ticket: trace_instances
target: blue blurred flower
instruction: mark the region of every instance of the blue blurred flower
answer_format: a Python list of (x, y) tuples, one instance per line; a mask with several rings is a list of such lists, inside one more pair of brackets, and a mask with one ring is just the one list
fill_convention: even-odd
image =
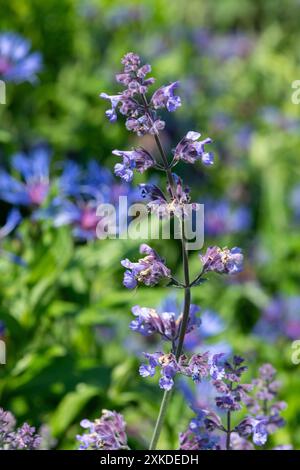
[(250, 55), (255, 45), (254, 38), (247, 34), (241, 31), (227, 34), (214, 34), (207, 29), (201, 28), (195, 32), (194, 38), (196, 46), (200, 49), (201, 53), (209, 55), (219, 60), (224, 61), (234, 58), (245, 58)]
[[(0, 230), (0, 242), (8, 235), (14, 230), (21, 220), (22, 218), (20, 213), (17, 209), (13, 208), (9, 213), (5, 224)], [(0, 249), (0, 254), (6, 256), (11, 261), (17, 264), (24, 266), (25, 264), (23, 260), (19, 257), (18, 256), (6, 251), (1, 248)]]
[(291, 207), (294, 213), (296, 220), (299, 221), (300, 219), (300, 185), (296, 185), (298, 186), (294, 187), (291, 193), (290, 197), (290, 201)]
[(245, 206), (234, 207), (226, 200), (217, 201), (211, 200), (204, 201), (205, 215), (205, 230), (207, 235), (212, 236), (217, 236), (230, 233), (235, 233), (248, 230), (251, 224), (251, 217), (249, 209)]
[(42, 58), (39, 52), (30, 53), (31, 43), (19, 35), (11, 32), (5, 32), (0, 34), (0, 78), (6, 81), (14, 82), (18, 83), (26, 81), (33, 83), (37, 80), (37, 73), (42, 69)]
[[(133, 199), (136, 192), (130, 189), (128, 185), (116, 183), (110, 171), (101, 167), (96, 161), (91, 160), (88, 165), (86, 171), (74, 162), (69, 161), (65, 163), (61, 175), (58, 179), (58, 187), (59, 195), (53, 199), (47, 207), (40, 210), (35, 213), (36, 220), (52, 220), (54, 226), (58, 227), (65, 225), (69, 225), (73, 227), (73, 233), (76, 238), (83, 240), (93, 240), (97, 237), (96, 229), (102, 217), (96, 214), (98, 206), (102, 203), (108, 203), (114, 205), (118, 217), (118, 204), (120, 196), (127, 196), (130, 203)], [(119, 216), (122, 220), (123, 213)]]
[(20, 205), (34, 207), (40, 206), (45, 200), (48, 194), (49, 188), (49, 176), (50, 154), (49, 150), (44, 146), (36, 146), (28, 155), (22, 153), (18, 153), (12, 156), (12, 166), (20, 174), (20, 179), (15, 178), (4, 170), (0, 170), (0, 199), (5, 201), (14, 205)]
[(298, 339), (300, 336), (300, 296), (278, 296), (273, 298), (263, 311), (261, 316), (254, 328), (254, 333), (271, 341), (274, 341), (280, 337), (285, 337), (292, 340)]
[(8, 215), (5, 225), (0, 229), (0, 240), (1, 240), (14, 230), (14, 228), (18, 225), (21, 220), (21, 216), (20, 212), (16, 209), (12, 209)]

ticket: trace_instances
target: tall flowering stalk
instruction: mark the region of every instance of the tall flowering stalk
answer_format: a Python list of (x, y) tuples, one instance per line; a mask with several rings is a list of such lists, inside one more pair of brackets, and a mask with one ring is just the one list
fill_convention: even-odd
[(124, 151), (115, 149), (112, 153), (123, 160), (115, 165), (115, 174), (127, 182), (133, 180), (134, 170), (142, 173), (150, 167), (165, 172), (167, 183), (165, 192), (153, 184), (140, 184), (141, 194), (149, 199), (148, 208), (155, 211), (160, 217), (173, 216), (179, 218), (181, 231), (181, 246), (183, 270), (183, 281), (176, 281), (162, 258), (148, 245), (141, 245), (140, 252), (145, 256), (136, 262), (126, 259), (121, 262), (126, 269), (124, 279), (124, 286), (130, 289), (135, 288), (140, 283), (152, 287), (162, 279), (169, 279), (174, 285), (184, 288), (184, 297), (183, 310), (180, 318), (160, 317), (154, 309), (135, 308), (134, 313), (137, 317), (133, 327), (138, 331), (147, 335), (157, 332), (161, 334), (164, 340), (169, 340), (171, 344), (169, 354), (158, 352), (154, 354), (144, 354), (148, 362), (140, 367), (140, 374), (145, 377), (154, 375), (157, 367), (161, 369), (161, 377), (159, 384), (164, 391), (159, 413), (149, 449), (156, 449), (171, 395), (175, 375), (179, 373), (189, 376), (196, 382), (207, 375), (210, 366), (208, 353), (195, 355), (189, 358), (183, 354), (184, 337), (196, 323), (191, 311), (191, 289), (200, 284), (204, 275), (211, 271), (232, 274), (239, 272), (242, 268), (243, 257), (240, 250), (236, 248), (230, 249), (210, 246), (200, 258), (202, 266), (197, 277), (193, 281), (190, 274), (188, 250), (185, 229), (187, 207), (192, 207), (189, 188), (184, 187), (181, 178), (172, 172), (173, 167), (180, 161), (193, 165), (199, 161), (207, 167), (213, 164), (213, 154), (206, 151), (206, 146), (212, 142), (210, 138), (200, 140), (200, 133), (193, 131), (188, 132), (179, 142), (170, 159), (165, 151), (160, 138), (160, 132), (165, 128), (165, 122), (159, 117), (159, 110), (164, 109), (173, 113), (181, 104), (181, 98), (174, 93), (180, 84), (176, 82), (158, 88), (149, 99), (148, 94), (149, 87), (154, 84), (154, 78), (147, 76), (151, 71), (150, 64), (142, 65), (139, 56), (133, 53), (127, 53), (122, 60), (124, 70), (116, 76), (117, 82), (124, 86), (124, 91), (116, 95), (101, 93), (101, 97), (110, 102), (111, 107), (106, 114), (111, 123), (117, 121), (117, 110), (126, 117), (126, 128), (140, 136), (151, 134), (155, 141), (160, 159), (153, 157), (148, 150), (141, 147)]

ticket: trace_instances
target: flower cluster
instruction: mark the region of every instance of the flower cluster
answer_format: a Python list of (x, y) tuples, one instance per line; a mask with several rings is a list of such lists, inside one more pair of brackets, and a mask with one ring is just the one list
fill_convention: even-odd
[[(128, 184), (116, 184), (110, 171), (102, 167), (92, 159), (84, 170), (78, 164), (72, 161), (67, 161), (62, 165), (60, 173), (57, 177), (51, 175), (51, 152), (46, 145), (38, 145), (27, 153), (17, 153), (12, 156), (12, 168), (17, 175), (13, 176), (4, 169), (0, 169), (0, 199), (14, 206), (24, 207), (28, 210), (35, 221), (45, 220), (50, 221), (56, 227), (67, 225), (71, 226), (74, 236), (81, 240), (90, 240), (96, 238), (96, 229), (102, 217), (96, 214), (99, 203), (107, 203), (117, 205), (119, 196), (127, 196), (130, 201), (138, 199), (137, 192), (132, 191)], [(0, 230), (1, 239), (15, 221), (20, 221), (20, 215), (15, 208), (10, 218), (10, 223)], [(127, 218), (127, 214), (118, 214), (119, 219)]]
[(201, 134), (197, 132), (193, 131), (189, 131), (184, 138), (180, 141), (176, 147), (174, 152), (174, 156), (175, 160), (181, 160), (187, 163), (193, 164), (199, 160), (205, 165), (211, 165), (214, 163), (213, 154), (205, 151), (205, 145), (211, 143), (212, 141), (209, 137), (201, 141), (197, 140), (200, 138)]
[(162, 278), (170, 278), (171, 273), (164, 263), (164, 261), (151, 247), (146, 244), (142, 244), (140, 247), (140, 253), (146, 255), (145, 257), (138, 260), (138, 262), (132, 262), (128, 259), (123, 260), (121, 263), (126, 269), (123, 282), (124, 286), (129, 289), (135, 288), (139, 282), (148, 286), (153, 286), (159, 282)]
[(41, 436), (37, 434), (35, 428), (30, 426), (26, 423), (16, 429), (16, 421), (14, 417), (11, 413), (0, 408), (0, 450), (36, 450), (40, 448), (41, 442)]
[(181, 355), (177, 361), (175, 355), (171, 353), (167, 354), (160, 352), (153, 353), (155, 354), (144, 353), (145, 358), (148, 360), (148, 364), (142, 364), (139, 370), (141, 377), (153, 377), (156, 372), (156, 367), (160, 368), (161, 377), (159, 383), (160, 388), (167, 390), (171, 390), (174, 384), (174, 378), (177, 373), (183, 374), (184, 376), (191, 377), (193, 381), (198, 382), (204, 377), (207, 376), (209, 369), (209, 355), (208, 353), (192, 355), (190, 359), (185, 355)]
[(149, 152), (143, 148), (138, 148), (131, 151), (126, 151), (114, 150), (112, 153), (117, 156), (122, 158), (122, 163), (117, 163), (114, 168), (115, 174), (126, 182), (132, 181), (133, 177), (133, 170), (135, 169), (140, 173), (142, 173), (153, 166), (155, 163), (153, 158)]
[(150, 212), (157, 215), (160, 219), (175, 216), (179, 218), (190, 217), (192, 216), (193, 211), (197, 210), (197, 204), (195, 203), (190, 204), (191, 199), (190, 196), (190, 187), (183, 187), (182, 179), (175, 174), (173, 174), (174, 186), (172, 192), (168, 186), (168, 191), (170, 194), (170, 202), (161, 189), (156, 184), (140, 184), (139, 187), (142, 198), (148, 199), (147, 207)]
[(140, 67), (140, 60), (139, 56), (133, 53), (127, 53), (122, 60), (124, 68), (123, 72), (116, 75), (116, 80), (126, 88), (122, 93), (111, 96), (105, 93), (101, 93), (100, 97), (110, 101), (112, 108), (105, 112), (111, 123), (117, 121), (117, 109), (119, 108), (120, 113), (127, 117), (126, 124), (126, 128), (131, 131), (136, 132), (139, 137), (147, 133), (156, 134), (165, 127), (165, 123), (157, 118), (155, 110), (159, 108), (166, 107), (169, 111), (173, 111), (181, 104), (179, 97), (174, 96), (174, 90), (179, 83), (174, 83), (159, 89), (154, 93), (149, 104), (146, 100), (145, 94), (148, 90), (149, 86), (153, 84), (155, 79), (146, 77), (151, 71), (151, 67), (147, 64)]
[(88, 431), (81, 435), (77, 435), (77, 439), (80, 443), (79, 450), (114, 450), (129, 449), (127, 443), (127, 438), (125, 430), (126, 425), (122, 416), (114, 411), (103, 410), (100, 418), (92, 422), (87, 419), (81, 420), (80, 426)]
[(25, 81), (34, 82), (37, 80), (37, 73), (42, 69), (42, 59), (40, 53), (34, 52), (35, 53), (30, 52), (31, 43), (16, 33), (6, 32), (0, 34), (0, 77), (5, 81), (20, 83)]
[[(204, 274), (211, 272), (222, 274), (237, 274), (243, 269), (243, 256), (239, 248), (228, 249), (211, 246), (199, 257), (203, 268), (194, 280), (190, 281), (188, 254), (184, 237), (182, 237), (182, 257), (184, 268), (184, 282), (176, 281), (164, 261), (149, 245), (141, 244), (140, 253), (146, 255), (135, 263), (126, 258), (120, 263), (126, 268), (123, 283), (129, 289), (135, 288), (139, 283), (149, 286), (154, 286), (163, 279), (170, 279), (169, 285), (185, 289), (183, 313), (178, 316), (172, 310), (166, 309), (159, 312), (152, 308), (144, 308), (138, 305), (131, 310), (135, 317), (130, 325), (131, 329), (146, 337), (155, 335), (170, 343), (169, 351), (143, 352), (146, 362), (140, 365), (139, 372), (142, 377), (152, 377), (160, 370), (159, 386), (167, 393), (173, 388), (175, 376), (180, 375), (193, 380), (196, 384), (205, 380), (214, 388), (215, 410), (227, 416), (227, 425), (223, 424), (222, 419), (216, 411), (193, 407), (198, 414), (191, 422), (187, 431), (180, 435), (180, 449), (215, 449), (252, 446), (247, 439), (252, 436), (254, 444), (263, 445), (266, 441), (271, 421), (276, 419), (274, 404), (270, 412), (272, 419), (265, 415), (250, 414), (237, 425), (232, 425), (231, 414), (248, 405), (250, 410), (250, 393), (254, 384), (242, 384), (241, 378), (246, 369), (243, 358), (234, 355), (232, 363), (227, 360), (224, 353), (211, 354), (207, 352), (194, 354), (189, 357), (184, 354), (186, 335), (194, 331), (201, 323), (195, 315), (197, 307), (191, 304), (191, 288), (201, 285)], [(133, 53), (129, 53), (121, 60), (124, 67), (123, 73), (117, 75), (117, 81), (126, 88), (121, 94), (110, 96), (102, 92), (101, 97), (111, 102), (111, 109), (105, 112), (111, 122), (116, 122), (118, 109), (126, 118), (126, 127), (138, 135), (153, 134), (161, 158), (158, 162), (145, 148), (137, 148), (130, 151), (113, 150), (113, 154), (123, 159), (115, 167), (115, 174), (128, 182), (132, 180), (134, 168), (141, 173), (150, 168), (155, 168), (165, 172), (167, 180), (166, 190), (162, 191), (156, 184), (145, 183), (140, 185), (141, 196), (148, 199), (148, 209), (162, 217), (177, 216), (179, 220), (183, 230), (188, 209), (195, 210), (197, 205), (191, 204), (190, 191), (171, 169), (180, 161), (194, 165), (198, 160), (208, 167), (214, 163), (213, 154), (206, 151), (206, 146), (213, 141), (209, 138), (200, 141), (200, 133), (193, 131), (188, 132), (175, 148), (171, 162), (165, 152), (158, 133), (166, 124), (158, 117), (157, 110), (164, 108), (171, 112), (176, 110), (181, 104), (180, 98), (174, 94), (179, 82), (174, 82), (155, 91), (150, 100), (146, 95), (149, 86), (154, 83), (154, 78), (146, 78), (151, 69), (150, 65), (141, 65), (140, 57)], [(91, 431), (82, 443), (83, 448), (105, 448), (100, 435), (101, 446), (97, 446), (98, 432), (94, 423), (87, 422), (83, 425)], [(150, 447), (155, 448), (168, 401), (163, 399), (159, 416)], [(106, 434), (111, 437), (116, 434), (114, 429)]]
[[(183, 315), (182, 313), (178, 316), (173, 312), (166, 311), (159, 313), (153, 308), (148, 308), (137, 306), (132, 307), (132, 312), (137, 318), (130, 323), (130, 329), (145, 336), (150, 336), (156, 333), (160, 335), (165, 340), (170, 341), (175, 344), (175, 343), (178, 338), (182, 323)], [(200, 325), (201, 321), (196, 315), (201, 309), (195, 305), (190, 305), (190, 313), (186, 332), (189, 333)]]
[(209, 247), (204, 255), (200, 255), (200, 259), (202, 263), (204, 273), (211, 271), (221, 274), (235, 274), (241, 272), (243, 268), (243, 256), (240, 248), (235, 248), (237, 247), (231, 249), (225, 248), (222, 249), (216, 246), (211, 246), (213, 247)]
[[(279, 385), (275, 378), (275, 370), (269, 363), (260, 367), (258, 379), (253, 380), (251, 384), (241, 384), (241, 377), (247, 368), (243, 365), (244, 359), (238, 356), (234, 356), (232, 363), (225, 361), (221, 354), (214, 356), (210, 370), (213, 385), (217, 394), (215, 398), (216, 409), (222, 413), (226, 412), (227, 424), (223, 424), (221, 417), (212, 410), (202, 409), (194, 409), (197, 413), (196, 418), (192, 420), (187, 431), (180, 435), (180, 449), (204, 449), (207, 444), (212, 442), (220, 448), (239, 450), (251, 450), (255, 449), (254, 445), (261, 446), (266, 444), (268, 436), (285, 424), (279, 413), (287, 405), (283, 402), (274, 402)], [(231, 423), (231, 414), (243, 408), (248, 409), (249, 414), (233, 427)], [(253, 443), (248, 439), (252, 438)]]
[(274, 433), (278, 428), (283, 427), (285, 423), (284, 419), (280, 416), (280, 412), (284, 410), (287, 406), (285, 402), (276, 400), (281, 384), (276, 378), (276, 371), (271, 364), (264, 364), (259, 370), (259, 374), (258, 378), (253, 380), (252, 382), (255, 394), (246, 400), (246, 405), (251, 415), (260, 416), (265, 428), (267, 434)]

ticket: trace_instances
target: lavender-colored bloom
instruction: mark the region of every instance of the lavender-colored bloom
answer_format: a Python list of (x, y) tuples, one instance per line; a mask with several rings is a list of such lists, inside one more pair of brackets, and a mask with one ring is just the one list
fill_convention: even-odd
[(292, 340), (297, 340), (300, 336), (300, 319), (299, 315), (300, 309), (300, 296), (277, 296), (271, 300), (267, 306), (263, 309), (261, 317), (255, 326), (254, 331), (257, 334), (271, 341), (275, 340), (282, 336)]
[(232, 432), (230, 436), (230, 446), (231, 450), (255, 450), (253, 444), (246, 439), (242, 437), (236, 432)]
[(5, 81), (18, 83), (26, 81), (33, 83), (37, 81), (37, 73), (42, 69), (42, 59), (40, 53), (30, 53), (31, 43), (19, 35), (11, 32), (0, 33), (0, 78)]
[(16, 424), (16, 421), (14, 417), (11, 413), (0, 408), (0, 450), (35, 450), (39, 448), (41, 443), (41, 437), (36, 433), (35, 428), (30, 426), (25, 422), (20, 428), (15, 428)]
[[(157, 333), (165, 340), (175, 342), (178, 338), (181, 327), (183, 315), (182, 312), (179, 316), (173, 312), (164, 311), (159, 313), (155, 309), (136, 306), (132, 308), (132, 312), (137, 318), (131, 322), (130, 326), (131, 330), (135, 331), (145, 336), (150, 336)], [(199, 318), (196, 317), (196, 313), (200, 311), (200, 308), (195, 305), (191, 305), (189, 318), (187, 328), (187, 334), (195, 328), (199, 326), (201, 322)]]
[(164, 128), (165, 124), (157, 115), (156, 109), (165, 107), (170, 111), (174, 111), (180, 104), (180, 98), (174, 95), (174, 90), (178, 85), (178, 81), (159, 89), (154, 93), (150, 102), (148, 103), (145, 94), (148, 90), (149, 86), (153, 84), (155, 80), (151, 77), (147, 78), (148, 73), (152, 70), (148, 64), (140, 66), (140, 60), (139, 56), (133, 53), (127, 53), (122, 60), (124, 70), (116, 76), (117, 81), (123, 85), (125, 89), (122, 93), (111, 96), (101, 92), (100, 97), (110, 101), (112, 107), (105, 113), (111, 122), (115, 122), (117, 118), (117, 109), (119, 109), (120, 113), (126, 117), (126, 128), (131, 131), (135, 132), (138, 136), (142, 136), (148, 133), (153, 134), (157, 134)]
[(214, 34), (210, 31), (204, 28), (198, 29), (195, 34), (195, 42), (197, 46), (201, 51), (201, 54), (206, 54), (221, 61), (226, 61), (236, 57), (241, 58), (246, 58), (252, 51), (254, 47), (254, 39), (250, 36), (240, 31), (227, 34)]
[(164, 261), (152, 248), (145, 244), (140, 245), (140, 253), (146, 255), (145, 257), (138, 260), (138, 262), (132, 262), (127, 259), (123, 260), (121, 263), (126, 269), (123, 282), (125, 286), (130, 289), (134, 288), (138, 282), (142, 283), (148, 286), (152, 286), (158, 283), (161, 279), (170, 277), (172, 272), (165, 266)]
[(34, 207), (40, 206), (45, 200), (49, 191), (49, 176), (50, 154), (49, 150), (44, 146), (38, 146), (27, 155), (23, 153), (17, 153), (12, 158), (12, 166), (20, 175), (23, 181), (15, 178), (3, 170), (0, 173), (0, 199), (13, 204)]
[(186, 134), (186, 135), (178, 144), (174, 152), (174, 156), (175, 160), (180, 160), (193, 164), (197, 161), (201, 160), (203, 164), (208, 166), (212, 165), (214, 161), (212, 153), (206, 152), (204, 146), (211, 143), (212, 141), (209, 137), (201, 141), (197, 140), (200, 138), (201, 134), (197, 132), (191, 131)]
[(151, 71), (151, 67), (147, 65), (140, 67), (140, 57), (133, 53), (128, 53), (123, 57), (122, 62), (124, 66), (124, 71), (116, 76), (117, 81), (127, 88), (122, 93), (115, 95), (109, 95), (101, 92), (100, 97), (111, 102), (111, 108), (105, 113), (111, 123), (117, 121), (117, 109), (119, 108), (120, 113), (127, 116), (126, 127), (140, 135), (149, 132), (156, 132), (161, 125), (158, 121), (153, 121), (149, 114), (146, 114), (143, 106), (138, 103), (134, 98), (136, 94), (143, 95), (147, 92), (149, 85), (154, 83), (154, 78), (146, 78), (146, 75)]
[(109, 101), (110, 101), (111, 105), (111, 109), (107, 110), (105, 113), (109, 120), (109, 121), (113, 123), (114, 122), (117, 120), (117, 116), (116, 109), (121, 100), (121, 95), (109, 95), (105, 93), (101, 93), (100, 96), (100, 97)]
[(272, 433), (285, 424), (284, 421), (280, 415), (280, 412), (286, 408), (286, 402), (276, 401), (278, 391), (280, 387), (280, 383), (275, 379), (276, 371), (271, 364), (264, 364), (259, 370), (259, 374), (258, 378), (253, 380), (252, 383), (254, 387), (254, 392), (253, 396), (247, 398), (246, 403), (247, 407), (252, 415), (259, 416), (263, 419), (267, 432)]
[(251, 217), (248, 208), (244, 206), (232, 207), (227, 200), (218, 201), (208, 200), (205, 203), (205, 232), (209, 235), (214, 236), (245, 231), (249, 228), (251, 221)]
[(179, 85), (179, 81), (169, 84), (171, 85), (164, 86), (158, 89), (153, 95), (151, 101), (155, 109), (163, 108), (166, 107), (169, 112), (175, 111), (181, 104), (181, 100), (179, 96), (174, 95), (174, 91)]
[[(217, 415), (206, 410), (199, 410), (197, 414), (196, 418), (192, 419), (186, 432), (180, 433), (179, 437), (180, 449), (183, 450), (219, 450), (220, 448), (219, 444), (220, 440), (219, 436), (212, 434), (211, 430), (212, 431), (221, 426), (221, 422)], [(208, 432), (208, 422), (215, 424), (210, 427), (210, 432)]]
[(216, 406), (220, 409), (230, 411), (235, 411), (241, 409), (241, 403), (247, 399), (248, 393), (251, 389), (251, 385), (245, 384), (240, 384), (241, 375), (244, 373), (247, 367), (243, 366), (244, 359), (238, 356), (234, 356), (232, 363), (224, 360), (224, 354), (218, 354), (213, 357), (210, 370), (210, 374), (213, 380), (213, 385), (219, 394), (216, 398)]
[(80, 424), (87, 432), (81, 435), (77, 435), (77, 439), (80, 443), (79, 450), (115, 450), (128, 449), (127, 438), (125, 430), (126, 425), (122, 416), (114, 411), (102, 410), (102, 417), (92, 422), (86, 419), (82, 420)]
[(197, 204), (189, 204), (190, 200), (190, 189), (187, 187), (183, 188), (182, 179), (175, 174), (172, 175), (175, 182), (175, 195), (174, 192), (174, 188), (168, 188), (171, 196), (171, 201), (169, 202), (164, 194), (159, 187), (153, 184), (140, 184), (139, 187), (142, 197), (148, 199), (147, 207), (149, 211), (154, 213), (160, 218), (175, 216), (179, 218), (192, 216), (192, 212), (197, 209)]
[(216, 246), (212, 246), (207, 249), (205, 255), (200, 255), (200, 259), (203, 265), (203, 272), (207, 272), (211, 271), (219, 273), (234, 274), (241, 272), (243, 268), (243, 256), (240, 249), (236, 247), (231, 249), (225, 248), (222, 249)]
[(7, 436), (7, 442), (10, 450), (35, 450), (39, 449), (41, 442), (41, 438), (36, 432), (35, 428), (30, 426), (26, 422), (22, 426), (15, 431), (11, 433)]
[(123, 158), (123, 162), (115, 164), (114, 170), (115, 174), (125, 181), (128, 182), (132, 181), (133, 177), (133, 170), (136, 169), (140, 173), (142, 173), (154, 165), (154, 161), (150, 153), (146, 150), (142, 148), (139, 148), (132, 151), (124, 151), (114, 150), (112, 153)]
[(157, 367), (160, 368), (161, 376), (159, 383), (160, 388), (167, 390), (171, 390), (174, 384), (174, 376), (179, 373), (192, 378), (197, 384), (203, 377), (207, 376), (209, 367), (208, 362), (208, 353), (194, 355), (189, 359), (183, 354), (177, 361), (173, 353), (165, 354), (161, 352), (157, 352), (153, 354), (144, 353), (145, 358), (148, 360), (148, 364), (141, 364), (139, 371), (141, 376), (146, 377), (154, 377)]

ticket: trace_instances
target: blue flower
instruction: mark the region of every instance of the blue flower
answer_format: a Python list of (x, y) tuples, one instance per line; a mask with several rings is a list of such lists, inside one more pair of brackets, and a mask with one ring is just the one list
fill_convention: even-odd
[(244, 206), (232, 207), (228, 200), (224, 200), (218, 201), (208, 200), (205, 203), (205, 231), (208, 235), (217, 236), (229, 233), (234, 233), (247, 230), (249, 228), (251, 221), (251, 216), (248, 208)]
[(212, 143), (212, 140), (209, 138), (199, 141), (201, 134), (197, 132), (193, 131), (189, 131), (184, 138), (180, 141), (176, 147), (174, 153), (174, 157), (176, 161), (181, 160), (187, 163), (194, 164), (196, 161), (201, 160), (203, 164), (209, 166), (214, 163), (214, 159), (213, 154), (205, 151), (205, 145)]
[(137, 284), (139, 282), (148, 286), (153, 286), (158, 283), (161, 279), (170, 277), (171, 273), (164, 263), (164, 260), (152, 248), (145, 244), (140, 245), (140, 253), (146, 255), (145, 257), (138, 260), (138, 262), (131, 262), (128, 258), (121, 261), (122, 266), (126, 268), (123, 283), (126, 288), (134, 288)]
[(20, 212), (16, 209), (12, 209), (8, 215), (5, 225), (1, 228), (0, 229), (0, 240), (1, 240), (14, 230), (14, 228), (18, 225), (21, 220), (21, 216)]
[(151, 99), (151, 103), (152, 103), (155, 109), (166, 107), (169, 112), (175, 111), (181, 104), (181, 100), (179, 96), (174, 95), (175, 89), (179, 87), (179, 82), (177, 81), (170, 84), (171, 85), (164, 86), (158, 89), (153, 95)]
[(203, 272), (207, 272), (211, 271), (216, 272), (220, 274), (236, 274), (242, 271), (243, 267), (243, 256), (240, 248), (235, 247), (231, 249), (225, 248), (222, 249), (216, 246), (211, 246), (213, 247), (209, 247), (204, 255), (200, 255), (200, 259), (203, 265)]
[[(12, 232), (22, 219), (20, 212), (16, 209), (14, 207), (9, 213), (5, 224), (0, 230), (0, 242), (8, 235)], [(12, 253), (5, 251), (1, 248), (0, 249), (0, 254), (1, 254), (9, 258), (12, 262), (17, 264), (23, 266), (25, 265), (24, 261), (18, 256)]]
[[(136, 319), (131, 322), (130, 325), (131, 330), (135, 331), (145, 336), (150, 336), (156, 333), (160, 335), (164, 340), (168, 340), (174, 343), (178, 338), (181, 327), (183, 315), (182, 314), (178, 315), (174, 312), (166, 311), (159, 312), (152, 308), (141, 307), (137, 305), (132, 308), (132, 313), (135, 315)], [(190, 314), (187, 327), (187, 334), (200, 325), (200, 319), (195, 316), (199, 312), (200, 308), (195, 305), (191, 305), (190, 310)]]
[(86, 418), (80, 422), (81, 427), (87, 432), (82, 435), (77, 435), (76, 439), (80, 442), (79, 450), (114, 450), (129, 449), (127, 442), (127, 438), (125, 429), (126, 425), (122, 415), (115, 412), (116, 411), (103, 410), (100, 418), (92, 422)]
[[(97, 207), (102, 203), (108, 203), (112, 204), (116, 207), (119, 200), (119, 196), (126, 196), (131, 200), (135, 193), (126, 184), (116, 184), (111, 173), (96, 162), (90, 161), (86, 170), (84, 172), (75, 162), (66, 162), (61, 175), (58, 180), (59, 196), (53, 199), (48, 207), (38, 211), (35, 215), (36, 220), (52, 220), (54, 226), (69, 225), (73, 227), (73, 233), (76, 238), (83, 240), (91, 240), (95, 239), (97, 235), (96, 229), (102, 217), (97, 215)], [(127, 216), (127, 214), (120, 214), (120, 220)]]
[(0, 199), (12, 204), (35, 207), (42, 205), (46, 198), (49, 191), (49, 176), (50, 154), (49, 150), (43, 146), (38, 146), (27, 155), (23, 153), (18, 153), (12, 156), (12, 166), (19, 174), (23, 181), (15, 178), (9, 174), (5, 170), (0, 171)]
[(140, 173), (142, 173), (154, 165), (155, 162), (149, 152), (142, 148), (138, 148), (131, 151), (126, 151), (114, 150), (112, 153), (123, 158), (123, 162), (115, 164), (114, 170), (115, 174), (126, 182), (132, 181), (133, 177), (133, 168)]
[(34, 53), (30, 53), (31, 43), (16, 33), (6, 32), (1, 34), (0, 35), (0, 77), (5, 81), (15, 82), (18, 83), (26, 81), (33, 83), (37, 80), (37, 73), (42, 69), (42, 61), (41, 54), (36, 52)]

